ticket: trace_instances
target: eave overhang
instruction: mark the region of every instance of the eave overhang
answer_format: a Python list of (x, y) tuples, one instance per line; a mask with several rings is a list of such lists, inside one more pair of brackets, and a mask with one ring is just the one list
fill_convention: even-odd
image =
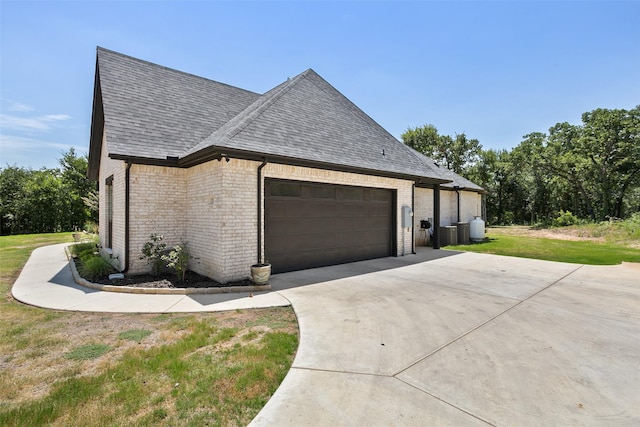
[(451, 180), (427, 177), (390, 171), (385, 171), (317, 161), (250, 151), (234, 149), (223, 147), (211, 146), (184, 158), (170, 157), (163, 159), (129, 156), (113, 153), (108, 156), (113, 159), (126, 161), (136, 164), (183, 168), (189, 168), (212, 160), (235, 159), (258, 161), (293, 166), (313, 168), (334, 171), (377, 176), (413, 181), (417, 187), (431, 187), (436, 184), (444, 184), (452, 182)]

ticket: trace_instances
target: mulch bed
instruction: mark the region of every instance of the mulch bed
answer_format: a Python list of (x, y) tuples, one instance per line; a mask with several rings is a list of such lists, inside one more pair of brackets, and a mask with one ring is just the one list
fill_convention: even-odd
[(144, 275), (125, 275), (125, 279), (119, 279), (109, 280), (108, 278), (100, 280), (94, 280), (93, 283), (108, 285), (148, 288), (208, 288), (219, 287), (242, 286), (248, 286), (255, 285), (250, 280), (246, 280), (222, 284), (216, 281), (191, 271), (187, 271), (184, 281), (180, 281), (175, 274), (169, 275), (161, 275), (155, 276), (146, 274)]
[[(157, 289), (164, 288), (208, 288), (238, 286), (253, 286), (254, 284), (250, 279), (222, 284), (214, 280), (196, 273), (192, 271), (188, 270), (185, 275), (185, 281), (179, 281), (177, 275), (164, 273), (154, 276), (149, 274), (135, 275), (125, 275), (124, 279), (115, 279), (111, 280), (107, 277), (100, 279), (95, 279), (89, 281), (93, 283), (105, 285), (123, 286), (145, 288), (153, 288)], [(74, 257), (74, 261), (77, 268), (82, 263), (78, 258)]]

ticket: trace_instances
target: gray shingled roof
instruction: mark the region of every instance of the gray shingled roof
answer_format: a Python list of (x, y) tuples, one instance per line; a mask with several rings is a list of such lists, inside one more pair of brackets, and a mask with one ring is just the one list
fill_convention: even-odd
[(486, 192), (486, 190), (469, 180), (446, 168), (438, 166), (434, 160), (415, 150), (413, 148), (407, 147), (417, 157), (424, 163), (432, 164), (436, 168), (438, 176), (440, 176), (451, 181), (452, 182), (440, 185), (443, 187), (452, 189), (456, 186), (466, 190), (478, 192)]
[[(170, 157), (179, 159), (177, 164), (192, 164), (226, 152), (245, 153), (283, 160), (297, 161), (348, 170), (352, 169), (392, 176), (422, 177), (424, 183), (466, 182), (460, 186), (482, 188), (447, 170), (436, 166), (433, 161), (401, 143), (311, 69), (279, 85), (262, 95), (147, 62), (98, 47), (90, 161), (91, 172), (95, 177), (101, 139), (100, 126), (104, 125), (109, 156), (161, 164)], [(104, 110), (104, 123), (99, 115)]]
[(157, 65), (102, 48), (97, 49), (97, 62), (99, 81), (102, 96), (107, 143), (110, 154), (160, 159), (164, 159), (168, 156), (180, 156), (187, 150), (198, 143), (261, 96), (249, 91)]
[(395, 138), (341, 94), (315, 72), (309, 69), (264, 95), (196, 146), (187, 152), (187, 156), (211, 146), (236, 149), (351, 167), (409, 175), (437, 178), (434, 168), (412, 155), (407, 147)]

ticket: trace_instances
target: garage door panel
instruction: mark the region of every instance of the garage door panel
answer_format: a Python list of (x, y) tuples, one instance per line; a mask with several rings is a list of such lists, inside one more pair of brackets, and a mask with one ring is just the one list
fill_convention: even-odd
[(267, 179), (265, 187), (265, 257), (271, 264), (274, 273), (343, 263), (393, 255), (393, 218), (393, 190), (363, 188), (314, 183), (291, 182)]

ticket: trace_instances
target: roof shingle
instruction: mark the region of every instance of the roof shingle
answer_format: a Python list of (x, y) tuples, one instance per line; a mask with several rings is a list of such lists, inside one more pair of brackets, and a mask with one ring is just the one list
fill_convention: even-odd
[[(452, 185), (463, 180), (466, 188), (482, 189), (452, 172), (435, 166), (433, 161), (400, 142), (316, 73), (310, 69), (284, 82), (262, 95), (134, 58), (98, 47), (96, 78), (101, 95), (108, 151), (111, 156), (164, 160), (170, 157), (188, 160), (212, 151), (232, 150), (335, 166), (370, 171), (377, 173), (422, 178), (431, 183), (453, 181)], [(90, 144), (100, 144), (96, 140), (101, 133), (96, 133)]]

